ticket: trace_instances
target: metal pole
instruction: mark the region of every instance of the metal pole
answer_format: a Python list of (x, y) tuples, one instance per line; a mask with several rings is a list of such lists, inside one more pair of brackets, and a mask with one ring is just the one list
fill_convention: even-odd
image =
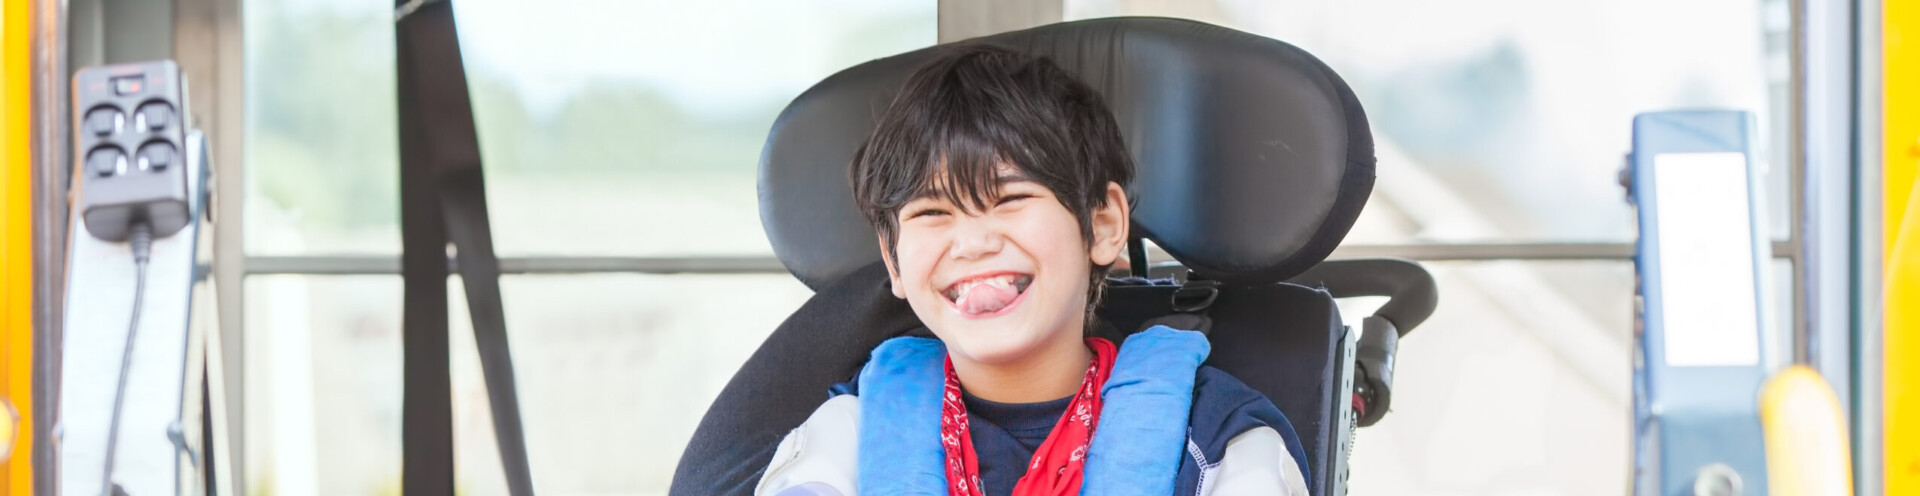
[(190, 97), (197, 126), (209, 136), (215, 178), (215, 196), (225, 201), (212, 202), (212, 265), (217, 317), (215, 331), (220, 333), (221, 349), (208, 351), (220, 354), (225, 375), (209, 378), (224, 394), (228, 444), (216, 447), (215, 452), (233, 465), (220, 475), (230, 487), (244, 487), (244, 430), (244, 375), (243, 284), (245, 257), (243, 244), (244, 126), (244, 70), (242, 6), (240, 0), (174, 0), (174, 58), (191, 77)]
[[(1807, 133), (1806, 90), (1807, 86), (1805, 33), (1807, 0), (1790, 0), (1789, 102), (1789, 139), (1787, 143), (1790, 174), (1789, 199), (1789, 242), (1798, 248), (1804, 248), (1805, 214), (1805, 186), (1807, 179), (1806, 137)], [(1806, 270), (1808, 254), (1800, 249), (1800, 256), (1794, 258), (1791, 273), (1792, 311), (1793, 321), (1787, 327), (1791, 331), (1789, 363), (1807, 363), (1804, 345), (1809, 311), (1806, 293)]]
[(937, 18), (938, 43), (947, 43), (976, 37), (1029, 28), (1062, 21), (1064, 17), (1064, 0), (939, 0)]
[(34, 467), (34, 493), (46, 495), (54, 494), (54, 450), (50, 441), (57, 410), (64, 287), (68, 169), (67, 74), (67, 2), (60, 0), (33, 0), (32, 61), (31, 145), (34, 149), (32, 168), (34, 219), (33, 225), (34, 293), (33, 319), (34, 351), (32, 437), (31, 462)]
[(1854, 241), (1856, 227), (1854, 193), (1856, 119), (1853, 2), (1802, 2), (1798, 45), (1802, 54), (1799, 76), (1803, 84), (1796, 94), (1801, 98), (1798, 140), (1801, 147), (1801, 225), (1797, 231), (1803, 255), (1795, 274), (1801, 278), (1800, 303), (1806, 310), (1797, 320), (1806, 328), (1795, 339), (1796, 362), (1814, 366), (1836, 391), (1851, 391), (1852, 384)]
[(1845, 404), (1850, 406), (1855, 488), (1857, 494), (1870, 495), (1883, 493), (1882, 365), (1883, 303), (1883, 213), (1884, 179), (1883, 144), (1882, 2), (1877, 0), (1858, 1), (1854, 15), (1856, 84), (1855, 145), (1856, 162), (1853, 187), (1854, 235), (1852, 362), (1853, 389), (1837, 391)]

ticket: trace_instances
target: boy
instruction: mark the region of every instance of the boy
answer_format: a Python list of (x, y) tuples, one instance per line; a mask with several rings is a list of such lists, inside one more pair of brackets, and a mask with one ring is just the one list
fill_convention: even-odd
[(1132, 179), (1132, 161), (1116, 124), (1099, 94), (1047, 60), (983, 45), (955, 47), (914, 73), (879, 119), (874, 133), (855, 155), (850, 174), (856, 202), (876, 229), (894, 295), (905, 300), (937, 339), (902, 337), (882, 343), (856, 381), (858, 393), (833, 397), (780, 443), (756, 494), (866, 494), (1033, 495), (1100, 494), (1307, 494), (1297, 441), (1272, 402), (1225, 373), (1200, 365), (1209, 350), (1201, 333), (1156, 327), (1129, 337), (1122, 348), (1090, 335), (1108, 269), (1121, 258), (1128, 236), (1130, 205), (1123, 186)]

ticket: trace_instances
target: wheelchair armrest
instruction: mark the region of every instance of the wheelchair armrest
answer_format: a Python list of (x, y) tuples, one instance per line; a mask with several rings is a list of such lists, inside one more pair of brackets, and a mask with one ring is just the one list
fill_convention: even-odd
[[(1416, 261), (1393, 258), (1324, 260), (1301, 274), (1286, 280), (1290, 284), (1324, 289), (1335, 298), (1370, 296), (1386, 296), (1389, 301), (1358, 323), (1362, 332), (1355, 353), (1354, 409), (1357, 414), (1356, 425), (1362, 427), (1371, 426), (1385, 416), (1391, 403), (1394, 365), (1399, 339), (1430, 317), (1437, 305), (1437, 286), (1431, 275)], [(1177, 279), (1187, 272), (1177, 261), (1151, 266), (1146, 276), (1151, 279)]]
[(1287, 282), (1312, 287), (1323, 287), (1336, 298), (1367, 296), (1385, 296), (1390, 300), (1377, 310), (1373, 315), (1387, 319), (1402, 337), (1430, 317), (1437, 305), (1437, 287), (1431, 275), (1418, 263), (1410, 260), (1394, 258), (1327, 260), (1315, 265), (1302, 274), (1290, 278)]
[(1361, 427), (1371, 426), (1385, 416), (1391, 404), (1393, 372), (1398, 339), (1430, 317), (1437, 305), (1437, 288), (1431, 274), (1416, 262), (1403, 259), (1382, 258), (1323, 261), (1287, 282), (1324, 288), (1335, 297), (1386, 296), (1389, 301), (1361, 322), (1362, 332), (1356, 353), (1355, 409), (1357, 414), (1356, 424)]

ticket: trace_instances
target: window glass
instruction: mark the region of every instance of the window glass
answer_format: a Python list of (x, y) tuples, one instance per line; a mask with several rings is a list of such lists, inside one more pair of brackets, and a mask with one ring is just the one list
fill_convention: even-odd
[(397, 141), (392, 1), (248, 0), (244, 3), (245, 138), (245, 244), (249, 254), (354, 253), (399, 253)]
[[(1763, 132), (1759, 152), (1769, 167), (1771, 215), (1776, 238), (1787, 234), (1787, 2), (1779, 0), (1640, 0), (1574, 3), (1489, 0), (1458, 2), (1371, 0), (1332, 3), (1307, 0), (1066, 0), (1068, 19), (1129, 15), (1186, 17), (1272, 37), (1301, 47), (1327, 63), (1351, 85), (1366, 110), (1377, 145), (1378, 179), (1374, 196), (1348, 243), (1479, 242), (1498, 241), (1625, 242), (1636, 236), (1632, 214), (1616, 176), (1631, 145), (1632, 117), (1640, 112), (1705, 107), (1753, 111)], [(1413, 230), (1383, 229), (1368, 225), (1409, 225)]]
[[(568, 0), (557, 2), (493, 1), (460, 1), (456, 13), (485, 165), (495, 242), (501, 255), (554, 254), (619, 255), (771, 254), (759, 225), (755, 179), (760, 148), (776, 114), (794, 97), (817, 81), (856, 63), (931, 45), (935, 40), (935, 1), (838, 0), (822, 2)], [(392, 1), (250, 0), (247, 5), (247, 249), (256, 254), (398, 253), (397, 141)]]
[[(770, 332), (813, 293), (787, 275), (707, 275), (655, 276), (605, 274), (573, 276), (512, 276), (502, 281), (508, 330), (531, 465), (541, 491), (562, 494), (664, 494), (684, 446), (714, 397)], [(401, 281), (398, 276), (255, 276), (248, 279), (246, 389), (247, 486), (252, 494), (392, 494), (400, 487), (402, 398)], [(506, 494), (484, 383), (460, 280), (449, 280), (457, 486), (464, 495)], [(714, 295), (753, 295), (723, 299)]]
[(400, 486), (402, 373), (401, 280), (398, 276), (287, 276), (253, 276), (246, 279), (244, 357), (244, 458), (246, 494), (302, 495), (337, 494), (397, 494)]
[(1391, 412), (1376, 425), (1357, 430), (1350, 481), (1352, 495), (1524, 494), (1613, 495), (1626, 488), (1629, 462), (1633, 275), (1630, 262), (1501, 262), (1426, 263), (1438, 283), (1442, 302), (1432, 317), (1401, 340), (1395, 371)]
[(549, 254), (634, 255), (771, 254), (760, 225), (755, 181), (761, 148), (776, 115), (799, 93), (834, 72), (868, 60), (928, 46), (935, 42), (935, 1), (835, 0), (822, 2), (573, 0), (564, 2), (475, 1), (458, 4), (461, 39), (478, 119), (495, 239), (502, 255)]
[[(813, 293), (789, 275), (657, 276), (607, 274), (574, 276), (522, 276), (506, 278), (501, 282), (532, 474), (543, 494), (665, 494), (684, 447), (714, 398), (764, 339)], [(467, 314), (455, 312), (452, 337), (458, 481), (465, 495), (506, 495), (484, 381)], [(465, 308), (457, 294), (455, 308)]]
[[(760, 147), (775, 114), (798, 93), (833, 72), (859, 62), (933, 44), (935, 3), (843, 0), (826, 2), (460, 2), (456, 12), (482, 140), (496, 243), (502, 255), (765, 255), (770, 253), (759, 226), (753, 185)], [(810, 292), (786, 274), (657, 276), (507, 277), (504, 290), (533, 467), (543, 493), (652, 494), (664, 492), (680, 452), (711, 399), (750, 353)], [(250, 0), (247, 6), (247, 249), (253, 255), (398, 254), (399, 248), (392, 5), (391, 1)], [(256, 276), (247, 280), (246, 447), (248, 491), (269, 494), (391, 494), (400, 481), (400, 279), (396, 276)], [(452, 302), (458, 485), (466, 495), (504, 492), (484, 390), (456, 277)]]

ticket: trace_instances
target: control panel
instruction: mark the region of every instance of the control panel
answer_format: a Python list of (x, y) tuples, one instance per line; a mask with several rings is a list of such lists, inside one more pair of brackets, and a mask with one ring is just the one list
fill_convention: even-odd
[(184, 98), (186, 83), (177, 65), (169, 60), (83, 68), (73, 78), (74, 141), (78, 187), (77, 203), (87, 231), (96, 238), (114, 242), (126, 240), (134, 223), (146, 222), (155, 237), (166, 237), (187, 225), (190, 215), (184, 154), (187, 127)]

